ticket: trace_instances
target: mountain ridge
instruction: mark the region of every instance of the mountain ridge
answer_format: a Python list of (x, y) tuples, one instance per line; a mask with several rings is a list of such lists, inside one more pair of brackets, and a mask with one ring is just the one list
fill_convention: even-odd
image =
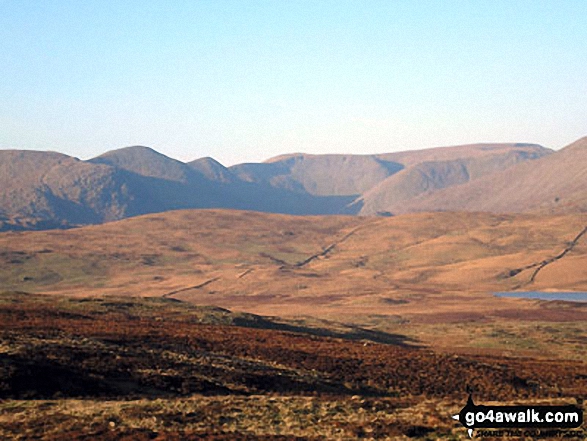
[[(475, 191), (478, 182), (491, 182), (491, 176), (502, 176), (514, 183), (518, 170), (531, 170), (535, 164), (564, 162), (564, 156), (573, 156), (573, 167), (581, 167), (586, 137), (557, 152), (535, 144), (523, 143), (483, 143), (376, 154), (329, 154), (321, 155), (294, 153), (277, 156), (260, 163), (244, 163), (226, 167), (213, 158), (203, 157), (187, 163), (176, 160), (145, 146), (132, 146), (112, 150), (85, 161), (56, 152), (0, 150), (0, 230), (59, 228), (101, 223), (143, 214), (190, 208), (224, 208), (299, 215), (345, 214), (350, 215), (384, 215), (423, 211), (461, 210), (466, 211), (500, 210), (500, 205), (492, 204), (487, 189)], [(545, 210), (570, 212), (584, 210), (587, 199), (581, 187), (560, 184), (557, 188), (569, 192), (558, 196), (560, 204), (554, 207), (536, 202), (527, 206), (518, 204), (518, 211)], [(506, 204), (503, 212), (513, 209)]]

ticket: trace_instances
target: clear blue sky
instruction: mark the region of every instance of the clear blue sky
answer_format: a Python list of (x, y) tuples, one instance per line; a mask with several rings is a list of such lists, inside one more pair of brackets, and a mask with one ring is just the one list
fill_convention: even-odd
[(228, 165), (248, 161), (259, 161), (281, 153), (300, 151), (311, 153), (370, 153), (488, 141), (536, 142), (557, 149), (587, 134), (587, 0), (394, 1), (248, 0), (229, 1), (79, 0), (0, 0), (0, 148), (23, 148), (59, 151), (85, 159), (127, 145), (146, 145), (182, 161), (209, 155)]

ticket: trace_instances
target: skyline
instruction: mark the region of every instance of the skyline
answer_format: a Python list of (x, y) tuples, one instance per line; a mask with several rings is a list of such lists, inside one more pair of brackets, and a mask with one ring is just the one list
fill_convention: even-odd
[(581, 21), (587, 14), (587, 3), (575, 1), (412, 2), (295, 2), (179, 1), (171, 5), (156, 1), (130, 2), (92, 1), (80, 3), (69, 0), (43, 2), (0, 0), (0, 127), (0, 148), (55, 150), (85, 159), (128, 145), (145, 145), (182, 162), (210, 155), (226, 165), (258, 161), (291, 152), (364, 154), (481, 142), (531, 142), (558, 149), (587, 134), (587, 43), (587, 30)]

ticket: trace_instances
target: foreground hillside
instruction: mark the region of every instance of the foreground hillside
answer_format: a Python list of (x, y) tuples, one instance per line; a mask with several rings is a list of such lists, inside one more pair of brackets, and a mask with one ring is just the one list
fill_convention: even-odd
[(370, 438), (397, 439), (449, 437), (464, 440), (466, 431), (449, 417), (462, 408), (469, 387), (479, 400), (523, 400), (530, 402), (547, 399), (570, 403), (587, 392), (584, 362), (524, 360), (440, 354), (400, 343), (388, 344), (316, 336), (328, 330), (308, 328), (287, 332), (283, 326), (257, 316), (238, 314), (216, 308), (199, 308), (180, 302), (161, 299), (69, 299), (3, 292), (0, 298), (0, 436), (4, 439), (120, 439), (301, 440)]
[(191, 208), (226, 208), (301, 215), (350, 214), (385, 214), (421, 195), (461, 185), (507, 169), (521, 162), (528, 162), (552, 154), (551, 150), (528, 144), (477, 144), (472, 145), (373, 155), (287, 155), (261, 163), (236, 165), (228, 168), (211, 158), (203, 158), (187, 163), (175, 160), (146, 147), (136, 146), (111, 151), (85, 162), (59, 153), (9, 150), (0, 152), (0, 230), (66, 228), (79, 225), (96, 224), (144, 214)]

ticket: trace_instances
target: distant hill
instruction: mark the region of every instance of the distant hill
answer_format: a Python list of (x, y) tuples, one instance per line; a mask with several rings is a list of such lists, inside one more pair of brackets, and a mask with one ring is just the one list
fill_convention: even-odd
[[(190, 208), (225, 208), (300, 215), (346, 214), (385, 215), (429, 210), (550, 211), (583, 211), (587, 203), (584, 181), (585, 140), (581, 140), (557, 153), (535, 144), (478, 144), (369, 155), (312, 155), (300, 153), (280, 156), (261, 163), (250, 163), (226, 167), (209, 157), (186, 163), (170, 158), (148, 147), (136, 146), (113, 150), (86, 161), (53, 152), (0, 150), (0, 230), (63, 228), (87, 224), (96, 224), (143, 214)], [(539, 185), (541, 190), (532, 192)]]
[(122, 170), (102, 165), (93, 165), (55, 152), (15, 151), (0, 151), (0, 213), (5, 220), (3, 228), (52, 228), (74, 224), (97, 223), (145, 213), (154, 208), (146, 205), (143, 211), (135, 205), (133, 192), (140, 192), (142, 185)]
[(521, 162), (503, 170), (492, 173), (462, 185), (436, 192), (426, 194), (408, 201), (401, 211), (405, 212), (450, 210), (455, 211), (522, 212), (566, 213), (587, 212), (587, 136), (553, 154), (538, 159), (534, 161)]
[(289, 189), (295, 191), (306, 192), (313, 195), (332, 196), (341, 196), (358, 195), (366, 191), (389, 176), (403, 169), (403, 165), (399, 163), (381, 159), (374, 155), (317, 155), (298, 154), (290, 156), (277, 157), (260, 164), (242, 164), (231, 167), (232, 171), (243, 180), (268, 184), (275, 187)]
[(305, 192), (296, 192), (262, 183), (243, 181), (213, 159), (207, 158), (187, 164), (175, 160), (146, 147), (129, 147), (106, 153), (96, 158), (84, 161), (54, 152), (0, 150), (0, 230), (50, 229), (100, 223), (150, 213), (189, 208), (230, 208), (303, 215), (310, 214), (339, 214), (355, 197), (315, 196)]
[(360, 213), (364, 215), (371, 215), (380, 212), (403, 213), (411, 211), (405, 204), (421, 195), (434, 195), (438, 190), (445, 189), (450, 192), (456, 187), (476, 180), (484, 176), (503, 171), (519, 163), (537, 159), (553, 152), (536, 145), (521, 145), (501, 144), (495, 145), (479, 144), (451, 149), (431, 149), (427, 151), (415, 152), (411, 155), (403, 154), (398, 159), (402, 160), (407, 164), (406, 168), (382, 181), (364, 194), (352, 205), (361, 205)]
[(450, 175), (447, 180), (443, 175), (453, 173), (446, 168), (452, 162), (465, 160), (475, 175), (481, 174), (484, 168), (486, 173), (506, 168), (514, 161), (520, 161), (538, 158), (553, 151), (534, 144), (473, 144), (460, 146), (434, 148), (421, 150), (369, 155), (312, 155), (299, 153), (279, 156), (268, 160), (263, 163), (242, 164), (231, 167), (232, 171), (243, 180), (254, 182), (262, 182), (277, 187), (306, 192), (316, 195), (361, 195), (372, 189), (393, 175), (412, 173), (404, 170), (423, 165), (440, 180), (445, 182), (445, 186), (452, 185)]

